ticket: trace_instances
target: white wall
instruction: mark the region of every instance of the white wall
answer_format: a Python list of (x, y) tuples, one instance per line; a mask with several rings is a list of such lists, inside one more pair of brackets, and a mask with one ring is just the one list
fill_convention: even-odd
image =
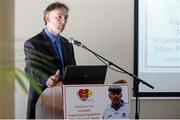
[[(68, 23), (65, 30), (63, 34), (66, 38), (73, 37), (80, 41), (88, 47), (116, 64), (130, 72), (133, 72), (133, 40), (134, 4), (134, 0), (59, 0), (67, 4), (70, 8)], [(40, 32), (44, 28), (43, 16), (43, 12), (47, 5), (57, 0), (15, 0), (15, 26), (16, 48), (16, 66), (21, 67), (23, 70), (24, 65), (23, 44), (24, 41)], [(141, 118), (180, 118), (180, 116), (177, 111), (173, 111), (167, 115), (163, 115), (163, 111), (168, 112), (163, 107), (166, 103), (166, 101), (160, 99), (161, 107), (160, 111), (157, 111), (158, 104), (154, 105), (155, 101), (147, 100), (149, 101), (144, 100), (141, 109), (142, 113)], [(24, 94), (21, 89), (17, 85), (16, 90), (16, 118), (25, 118), (27, 102), (27, 95)], [(99, 60), (90, 53), (83, 49), (79, 48), (75, 46), (75, 52), (77, 64), (103, 64)], [(111, 83), (117, 80), (122, 79), (126, 79), (132, 89), (132, 80), (129, 76), (109, 70), (106, 77), (106, 83)], [(178, 101), (169, 100), (170, 105), (169, 109), (174, 110), (175, 105)], [(134, 100), (132, 100), (132, 112), (134, 116), (135, 105), (134, 107)], [(154, 110), (153, 114), (149, 113)], [(150, 108), (147, 110), (146, 108)]]

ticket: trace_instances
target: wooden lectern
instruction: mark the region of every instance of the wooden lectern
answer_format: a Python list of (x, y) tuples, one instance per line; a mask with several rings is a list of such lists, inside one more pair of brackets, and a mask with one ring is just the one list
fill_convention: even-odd
[(36, 104), (36, 119), (62, 119), (64, 118), (63, 109), (63, 84), (64, 83), (60, 82), (59, 83), (51, 88), (49, 88), (45, 89), (45, 90), (39, 98)]

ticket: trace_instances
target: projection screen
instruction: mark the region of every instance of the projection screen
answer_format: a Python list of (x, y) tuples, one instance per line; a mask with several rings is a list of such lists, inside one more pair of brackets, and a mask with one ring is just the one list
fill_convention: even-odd
[(152, 97), (176, 97), (180, 96), (180, 0), (135, 0), (134, 5), (135, 3), (134, 12), (135, 17), (134, 26), (134, 74), (138, 75), (138, 77), (155, 87), (154, 89), (149, 88), (141, 83), (139, 85), (139, 96)]

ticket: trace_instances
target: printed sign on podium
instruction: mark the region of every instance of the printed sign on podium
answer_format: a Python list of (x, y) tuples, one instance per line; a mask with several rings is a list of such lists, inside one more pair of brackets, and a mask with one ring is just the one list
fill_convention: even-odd
[[(64, 97), (63, 95), (64, 107), (64, 119), (102, 119), (102, 115), (104, 110), (106, 106), (107, 105), (111, 102), (108, 96), (108, 89), (110, 85), (94, 84), (90, 84), (92, 85), (64, 85), (63, 87)], [(123, 100), (127, 103), (129, 103), (129, 90), (128, 85), (124, 84), (123, 84), (119, 86), (123, 87), (122, 88)]]

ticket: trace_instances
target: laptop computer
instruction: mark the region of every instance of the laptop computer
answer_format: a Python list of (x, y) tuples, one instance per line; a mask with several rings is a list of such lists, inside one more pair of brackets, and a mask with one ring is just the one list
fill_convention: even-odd
[(107, 68), (107, 66), (105, 65), (70, 65), (68, 66), (67, 66), (65, 70), (65, 74), (63, 83), (66, 85), (77, 84), (104, 84)]

